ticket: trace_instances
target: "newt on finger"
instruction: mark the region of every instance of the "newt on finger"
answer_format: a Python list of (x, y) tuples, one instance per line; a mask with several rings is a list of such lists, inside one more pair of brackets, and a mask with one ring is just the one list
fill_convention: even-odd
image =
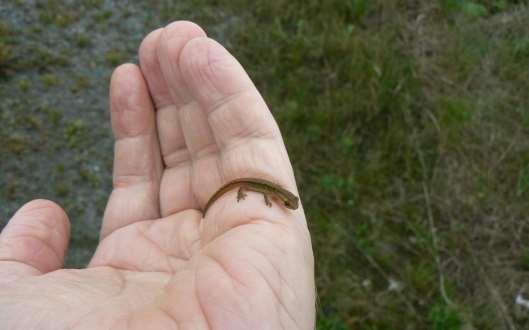
[(229, 182), (218, 189), (205, 205), (203, 214), (205, 215), (210, 206), (221, 196), (234, 188), (239, 188), (237, 195), (237, 202), (244, 199), (247, 195), (243, 191), (253, 191), (263, 194), (265, 203), (268, 207), (272, 207), (271, 199), (274, 198), (282, 202), (283, 205), (288, 208), (294, 210), (298, 208), (299, 204), (299, 198), (289, 191), (274, 183), (263, 179), (251, 178), (240, 178)]

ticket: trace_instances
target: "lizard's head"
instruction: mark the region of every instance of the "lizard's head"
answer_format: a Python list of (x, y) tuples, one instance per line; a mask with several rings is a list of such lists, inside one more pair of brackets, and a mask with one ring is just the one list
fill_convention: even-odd
[(295, 196), (292, 197), (294, 198), (291, 198), (284, 200), (284, 203), (285, 207), (286, 207), (293, 210), (297, 209), (299, 205), (299, 198)]

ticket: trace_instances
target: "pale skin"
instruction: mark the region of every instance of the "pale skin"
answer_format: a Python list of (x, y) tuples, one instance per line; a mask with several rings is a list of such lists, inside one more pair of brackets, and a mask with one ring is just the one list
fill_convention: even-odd
[(193, 23), (181, 21), (151, 32), (143, 41), (139, 49), (140, 66), (125, 64), (114, 70), (110, 88), (112, 128), (116, 139), (113, 175), (113, 188), (103, 217), (99, 243), (89, 264), (83, 269), (63, 269), (63, 261), (67, 250), (70, 228), (69, 218), (59, 205), (45, 200), (34, 200), (20, 207), (0, 235), (0, 328), (6, 329), (313, 329), (315, 322), (315, 294), (313, 252), (303, 208), (288, 209), (275, 202), (268, 208), (259, 192), (247, 191), (245, 199), (237, 202), (235, 189), (227, 192), (213, 203), (203, 219), (202, 211), (209, 198), (224, 184), (239, 177), (270, 178), (292, 193), (298, 195), (291, 165), (278, 126), (262, 98), (240, 64), (218, 43), (207, 37), (204, 31)]

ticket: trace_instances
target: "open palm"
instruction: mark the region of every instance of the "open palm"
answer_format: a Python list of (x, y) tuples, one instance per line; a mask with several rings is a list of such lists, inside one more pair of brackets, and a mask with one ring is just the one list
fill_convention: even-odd
[(266, 178), (296, 193), (292, 169), (278, 127), (257, 90), (238, 62), (220, 45), (207, 37), (201, 28), (189, 22), (175, 22), (148, 35), (140, 47), (140, 67), (126, 63), (115, 70), (111, 83), (111, 106), (112, 124), (115, 136), (114, 187), (104, 215), (100, 242), (87, 269), (62, 269), (69, 236), (69, 221), (63, 210), (52, 202), (39, 200), (28, 203), (17, 212), (0, 235), (0, 327), (10, 329), (307, 329), (314, 328), (315, 293), (311, 242), (302, 208), (292, 211), (276, 203), (268, 208), (259, 194), (250, 192), (244, 201), (237, 202), (235, 190), (227, 193), (215, 202), (204, 217), (201, 211), (211, 195), (224, 183), (240, 177)]

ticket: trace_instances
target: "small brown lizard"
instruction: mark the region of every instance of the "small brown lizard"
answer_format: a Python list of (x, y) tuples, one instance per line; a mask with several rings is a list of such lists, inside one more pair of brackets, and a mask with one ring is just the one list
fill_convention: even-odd
[(205, 205), (203, 214), (205, 215), (210, 206), (221, 196), (225, 193), (234, 188), (239, 187), (237, 195), (237, 202), (244, 199), (246, 195), (244, 191), (253, 191), (263, 194), (265, 203), (268, 207), (272, 206), (270, 199), (275, 198), (283, 203), (284, 206), (294, 210), (298, 208), (299, 202), (299, 198), (289, 191), (274, 183), (263, 179), (251, 178), (240, 178), (229, 182), (221, 187), (209, 200)]

